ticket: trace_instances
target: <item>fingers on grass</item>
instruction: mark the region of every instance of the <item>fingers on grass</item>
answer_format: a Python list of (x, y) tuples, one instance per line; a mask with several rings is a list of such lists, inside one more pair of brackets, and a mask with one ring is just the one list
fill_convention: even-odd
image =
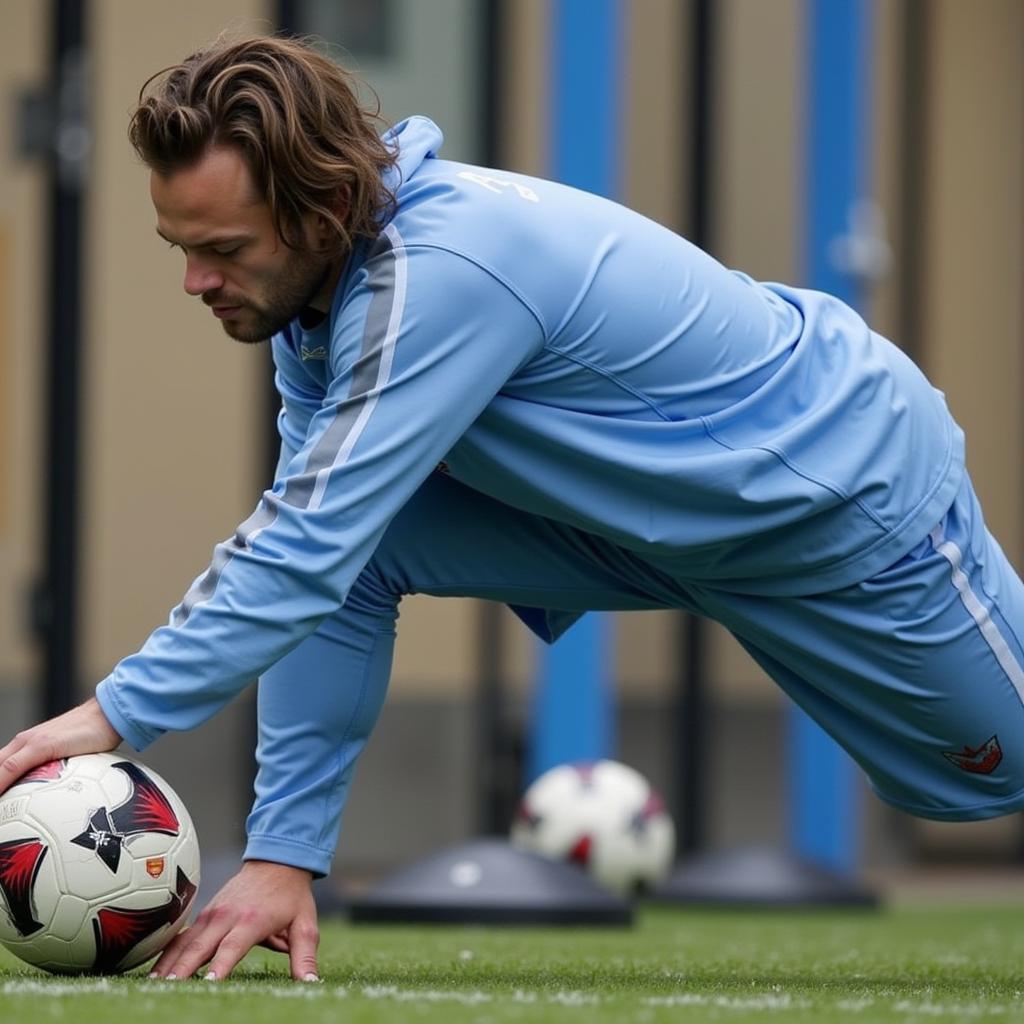
[(204, 926), (199, 927), (195, 925), (176, 936), (164, 951), (154, 967), (154, 971), (158, 976), (171, 980), (189, 978), (213, 958), (229, 930), (227, 924), (212, 920)]
[(157, 978), (167, 978), (171, 971), (171, 965), (175, 963), (186, 941), (185, 935), (193, 931), (195, 925), (178, 933), (164, 949), (161, 953), (153, 967), (149, 976)]
[(289, 930), (290, 963), (293, 979), (301, 981), (318, 981), (317, 949), (319, 941), (319, 935), (315, 919), (300, 918), (295, 921)]
[(206, 975), (207, 980), (221, 980), (227, 977), (254, 946), (261, 942), (260, 933), (248, 924), (239, 924), (222, 938), (217, 947)]

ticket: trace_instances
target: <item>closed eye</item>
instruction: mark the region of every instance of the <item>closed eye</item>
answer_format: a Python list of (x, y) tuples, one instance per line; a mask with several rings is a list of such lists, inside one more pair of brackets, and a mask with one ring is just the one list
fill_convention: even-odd
[[(226, 257), (230, 257), (237, 254), (243, 247), (242, 244), (222, 247), (210, 246), (199, 246), (200, 250), (204, 248), (218, 256)], [(187, 248), (182, 244), (175, 242), (168, 242), (168, 247), (172, 250), (178, 250), (187, 253)]]

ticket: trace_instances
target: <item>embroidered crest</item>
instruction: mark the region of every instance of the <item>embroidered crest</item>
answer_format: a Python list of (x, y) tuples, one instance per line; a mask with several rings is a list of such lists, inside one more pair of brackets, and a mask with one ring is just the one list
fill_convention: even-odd
[(994, 735), (976, 750), (965, 745), (961, 752), (944, 751), (943, 756), (964, 771), (975, 774), (991, 774), (1000, 763), (1003, 756), (997, 735)]

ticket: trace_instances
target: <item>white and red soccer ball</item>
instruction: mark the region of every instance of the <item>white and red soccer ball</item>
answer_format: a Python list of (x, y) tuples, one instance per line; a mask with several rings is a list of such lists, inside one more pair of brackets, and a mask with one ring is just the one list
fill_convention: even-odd
[(28, 773), (0, 798), (0, 943), (24, 961), (54, 973), (118, 973), (142, 964), (156, 955), (185, 924), (199, 885), (199, 850), (195, 829), (183, 802), (154, 771), (123, 755), (103, 753), (57, 760)]
[(662, 799), (640, 772), (616, 761), (602, 760), (555, 766), (533, 782), (522, 797), (511, 830), (511, 840), (516, 846), (559, 860), (565, 860), (585, 868), (600, 884), (625, 896), (654, 889), (667, 875), (674, 859), (675, 828)]

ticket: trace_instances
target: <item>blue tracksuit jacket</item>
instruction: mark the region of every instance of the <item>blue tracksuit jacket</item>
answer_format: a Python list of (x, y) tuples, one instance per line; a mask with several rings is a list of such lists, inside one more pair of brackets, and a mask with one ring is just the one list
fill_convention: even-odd
[[(854, 311), (825, 294), (754, 281), (727, 269), (679, 236), (618, 204), (550, 182), (437, 159), (441, 133), (428, 119), (413, 117), (390, 135), (400, 154), (396, 210), (379, 237), (351, 253), (326, 322), (308, 333), (296, 322), (272, 340), (280, 392), (282, 455), (277, 478), (250, 519), (214, 551), (213, 561), (163, 627), (98, 686), (98, 699), (114, 726), (138, 749), (167, 731), (195, 727), (339, 609), (394, 515), (442, 460), (454, 478), (501, 501), (600, 535), (677, 577), (749, 594), (801, 595), (839, 588), (871, 576), (921, 541), (951, 503), (963, 475), (963, 440), (940, 395), (894, 346), (870, 331)], [(530, 626), (550, 640), (573, 619), (555, 612)]]

